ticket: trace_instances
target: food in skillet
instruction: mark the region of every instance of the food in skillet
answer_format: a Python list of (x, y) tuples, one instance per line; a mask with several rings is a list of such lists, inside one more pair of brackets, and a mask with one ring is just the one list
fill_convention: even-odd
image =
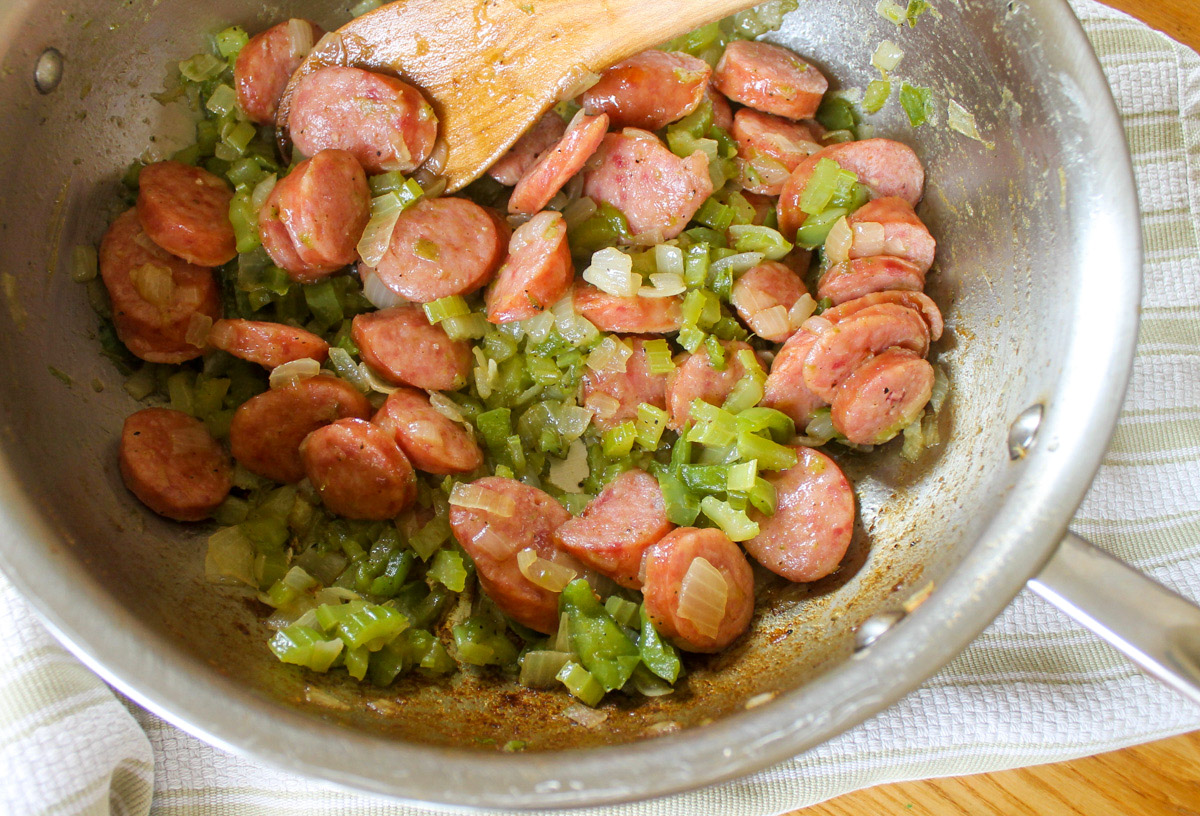
[(785, 10), (779, 4), (704, 28), (609, 68), (584, 94), (551, 110), (480, 180), (456, 196), (444, 195), (437, 118), (417, 87), (354, 67), (322, 67), (296, 84), (289, 123), (293, 164), (277, 156), (272, 125), (281, 91), (322, 30), (305, 20), (289, 20), (251, 38), (235, 27), (216, 35), (214, 52), (182, 62), (178, 83), (159, 99), (198, 110), (195, 145), (129, 174), (133, 206), (114, 220), (99, 246), (99, 268), (116, 337), (107, 350), (121, 364), (140, 361), (125, 388), (153, 405), (128, 417), (120, 442), (120, 470), (129, 489), (154, 512), (178, 521), (216, 520), (205, 567), (212, 581), (252, 588), (272, 611), (270, 648), (285, 662), (389, 685), (403, 672), (442, 675), (492, 665), (530, 687), (561, 687), (593, 707), (610, 691), (667, 694), (684, 671), (679, 652), (717, 652), (737, 642), (753, 619), (757, 564), (789, 581), (812, 582), (835, 573), (851, 541), (856, 511), (852, 486), (821, 445), (863, 450), (903, 434), (908, 457), (936, 441), (935, 414), (946, 384), (925, 357), (943, 329), (939, 309), (922, 291), (937, 245), (915, 212), (925, 173), (912, 149), (888, 139), (857, 140), (845, 107), (825, 100), (828, 83), (817, 67), (784, 48), (756, 40)]

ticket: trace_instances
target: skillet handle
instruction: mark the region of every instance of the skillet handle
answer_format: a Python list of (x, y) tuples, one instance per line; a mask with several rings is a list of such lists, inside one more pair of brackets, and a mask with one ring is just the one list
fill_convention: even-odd
[(1032, 590), (1118, 649), (1149, 674), (1170, 686), (1195, 703), (1200, 704), (1200, 607), (1068, 531), (1051, 560), (1027, 584)]

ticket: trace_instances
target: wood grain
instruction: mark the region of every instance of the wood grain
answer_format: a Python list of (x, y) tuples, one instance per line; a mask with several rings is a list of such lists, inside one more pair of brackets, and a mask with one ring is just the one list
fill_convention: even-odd
[[(1200, 731), (1182, 736), (1080, 760), (989, 774), (879, 786), (850, 794), (792, 814), (796, 816), (953, 816), (1108, 816), (1200, 816)], [(1200, 0), (1107, 0), (1108, 4), (1133, 15), (1189, 46), (1200, 50)]]

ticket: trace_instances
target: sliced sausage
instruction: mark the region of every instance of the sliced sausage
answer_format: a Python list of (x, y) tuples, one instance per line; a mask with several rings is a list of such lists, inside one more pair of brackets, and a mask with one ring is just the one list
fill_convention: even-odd
[(642, 470), (634, 469), (625, 472), (612, 481), (588, 505), (582, 514), (565, 522), (554, 533), (556, 543), (590, 568), (631, 589), (640, 589), (642, 585), (639, 575), (645, 551), (675, 527), (667, 518), (663, 497), (657, 479)]
[(575, 288), (574, 299), (575, 311), (585, 317), (602, 331), (620, 333), (663, 334), (679, 331), (682, 320), (682, 298), (678, 296), (665, 298), (623, 297), (611, 295), (589, 284), (583, 284)]
[(833, 426), (851, 442), (866, 445), (881, 444), (888, 441), (918, 418), (931, 397), (934, 380), (933, 367), (924, 359), (905, 349), (892, 348), (861, 364), (839, 387), (833, 400), (831, 417)]
[(734, 117), (731, 134), (737, 140), (741, 183), (745, 189), (758, 194), (778, 196), (788, 176), (806, 158), (820, 149), (811, 130), (807, 125), (748, 108), (741, 108)]
[(781, 348), (773, 361), (764, 386), (764, 395), (760, 404), (780, 411), (790, 417), (801, 431), (806, 428), (817, 410), (828, 403), (809, 389), (804, 380), (804, 364), (817, 336), (812, 332), (801, 330), (790, 337)]
[(509, 200), (508, 211), (515, 214), (532, 214), (542, 210), (572, 177), (581, 170), (600, 145), (608, 129), (609, 119), (604, 113), (593, 117), (580, 110), (572, 120), (562, 138), (555, 146), (544, 153), (515, 186)]
[(734, 119), (732, 108), (725, 96), (715, 89), (710, 81), (705, 90), (705, 97), (711, 102), (713, 113), (713, 125), (727, 132), (731, 130)]
[(810, 156), (798, 165), (783, 186), (778, 204), (780, 229), (790, 240), (807, 216), (800, 208), (800, 199), (816, 165), (822, 159), (830, 159), (846, 170), (855, 174), (859, 183), (866, 185), (876, 197), (900, 197), (915, 207), (922, 195), (924, 184), (924, 169), (914, 151), (906, 145), (889, 139), (875, 138), (864, 140), (833, 144)]
[(786, 48), (761, 41), (735, 40), (728, 45), (714, 72), (714, 84), (719, 91), (732, 100), (764, 112), (792, 119), (808, 119), (814, 116), (828, 87), (828, 80), (818, 69)]
[(766, 516), (753, 508), (749, 512), (751, 519), (759, 524), (760, 534), (742, 544), (746, 552), (770, 571), (795, 582), (811, 582), (827, 576), (836, 570), (851, 543), (855, 514), (855, 501), (851, 484), (833, 460), (812, 448), (796, 447), (799, 462), (788, 470), (764, 476), (776, 489), (777, 505), (774, 515)]
[(420, 306), (405, 305), (360, 315), (353, 318), (351, 335), (365, 362), (394, 384), (406, 384), (429, 390), (456, 390), (466, 383), (471, 361), (470, 343), (464, 341), (452, 341), (440, 326), (430, 324)]
[(364, 395), (343, 380), (327, 375), (321, 375), (261, 393), (249, 399), (236, 410), (231, 422), (229, 438), (234, 459), (252, 472), (281, 483), (298, 483), (306, 474), (300, 454), (300, 443), (314, 430), (336, 420), (349, 417), (367, 419), (371, 414), (371, 406)]
[(135, 356), (150, 362), (175, 364), (196, 358), (202, 353), (202, 346), (188, 342), (188, 330), (194, 317), (202, 316), (215, 320), (220, 317), (220, 296), (212, 270), (193, 265), (164, 251), (145, 235), (135, 209), (130, 209), (114, 220), (102, 239), (99, 251), (99, 266), (102, 279), (112, 303), (113, 319), (118, 337)]
[(682, 52), (667, 52), (653, 49), (639, 53), (607, 69), (596, 84), (582, 94), (580, 101), (588, 114), (607, 114), (615, 127), (634, 127), (652, 131), (657, 130), (691, 113), (703, 99), (711, 74), (710, 66), (702, 60)]
[(252, 37), (240, 51), (233, 67), (237, 104), (250, 120), (260, 124), (274, 124), (279, 101), (292, 75), (303, 61), (306, 54), (299, 43), (293, 43), (292, 30), (303, 31), (306, 26), (310, 34), (309, 45), (320, 40), (325, 33), (319, 26), (306, 20), (292, 19), (274, 26)]
[(270, 369), (291, 361), (307, 358), (322, 362), (327, 358), (329, 347), (327, 342), (320, 337), (306, 330), (278, 323), (237, 319), (222, 319), (213, 324), (208, 336), (209, 344), (236, 357), (249, 361)]
[(554, 544), (553, 531), (571, 518), (570, 514), (547, 493), (514, 480), (500, 477), (487, 477), (471, 483), (512, 501), (512, 515), (452, 505), (450, 509), (450, 524), (456, 540), (473, 559), (482, 588), (501, 610), (523, 625), (547, 634), (556, 630), (559, 622), (558, 594), (533, 583), (520, 572), (517, 555), (522, 549), (533, 548), (541, 559), (562, 561), (566, 555)]
[(918, 267), (903, 259), (883, 255), (869, 256), (831, 265), (821, 277), (818, 286), (818, 297), (822, 299), (828, 298), (835, 305), (875, 292), (894, 290), (920, 291), (924, 287), (925, 275)]
[[(345, 150), (327, 149), (300, 163), (272, 189), (259, 214), (260, 234), (264, 248), (276, 264), (287, 271), (294, 280), (307, 283), (314, 282), (355, 261), (357, 257), (356, 246), (369, 220), (371, 196), (365, 173), (356, 158)], [(275, 227), (276, 221), (284, 227), (283, 231)]]
[(715, 369), (708, 351), (703, 348), (692, 354), (667, 377), (666, 399), (669, 416), (669, 427), (679, 431), (690, 419), (690, 411), (693, 401), (697, 399), (720, 407), (747, 371), (737, 355), (739, 351), (752, 349), (748, 344), (738, 341), (722, 341), (721, 344), (725, 350), (725, 364), (722, 370)]
[(603, 431), (637, 418), (638, 408), (642, 403), (665, 409), (667, 374), (652, 374), (649, 369), (643, 338), (632, 338), (629, 342), (633, 353), (627, 361), (624, 372), (586, 370), (582, 385), (583, 405), (590, 408), (600, 403), (595, 397), (602, 394), (617, 400), (618, 407), (611, 413), (597, 411), (592, 421), (595, 426)]
[(413, 502), (416, 495), (415, 473), (392, 434), (363, 419), (345, 418), (311, 431), (300, 445), (300, 453), (306, 475), (321, 497), (323, 503), (331, 512), (347, 518), (379, 521), (392, 519)]
[(836, 323), (852, 314), (868, 307), (883, 304), (895, 304), (905, 306), (921, 314), (929, 329), (930, 339), (935, 342), (942, 336), (944, 325), (942, 315), (936, 304), (927, 296), (921, 292), (901, 290), (876, 292), (842, 303), (823, 312), (821, 316), (831, 322)]
[[(884, 241), (882, 254), (900, 257), (915, 265), (924, 274), (932, 265), (936, 251), (936, 242), (909, 202), (898, 197), (890, 196), (870, 201), (850, 215), (846, 220), (852, 225), (874, 222), (883, 225)], [(861, 252), (856, 245), (851, 247), (850, 258), (864, 257), (867, 253)]]
[[(742, 550), (718, 529), (677, 528), (649, 547), (646, 553), (643, 592), (646, 611), (659, 633), (681, 649), (692, 652), (717, 652), (728, 646), (746, 631), (753, 616), (754, 597), (753, 574)], [(684, 580), (694, 560), (702, 558), (719, 571), (725, 582), (726, 596), (723, 613), (714, 635), (704, 631), (692, 620), (681, 615), (680, 606)]]
[(422, 200), (399, 216), (387, 250), (375, 269), (381, 281), (390, 289), (408, 300), (423, 303), (454, 295), (463, 295), (477, 290), (489, 282), (503, 259), (509, 236), (507, 228), (485, 208), (466, 199), (446, 197)]
[(465, 428), (433, 408), (428, 397), (417, 389), (401, 388), (389, 395), (372, 421), (393, 435), (400, 448), (418, 470), (438, 475), (472, 472), (482, 464), (483, 458), (479, 446)]
[(767, 261), (752, 268), (740, 276), (732, 287), (730, 301), (739, 315), (756, 335), (775, 343), (785, 342), (794, 332), (789, 323), (782, 329), (770, 322), (766, 322), (762, 316), (766, 310), (781, 307), (785, 310), (790, 310), (797, 300), (808, 292), (800, 276), (779, 262)]
[(923, 318), (912, 309), (894, 304), (881, 304), (866, 308), (840, 320), (818, 334), (806, 359), (803, 370), (804, 381), (811, 391), (827, 402), (832, 402), (838, 386), (865, 360), (894, 346), (899, 346), (913, 351), (922, 357), (927, 353), (929, 345), (929, 329)]
[(498, 324), (527, 319), (541, 313), (563, 297), (574, 279), (574, 267), (567, 237), (567, 226), (562, 214), (545, 210), (515, 230), (508, 244), (508, 255), (486, 295), (487, 317), (490, 322)]
[(621, 132), (607, 134), (585, 173), (584, 194), (599, 202), (608, 203), (624, 214), (633, 234), (659, 233), (664, 240), (679, 235), (713, 189), (707, 158), (700, 150), (685, 159), (678, 158), (653, 134), (643, 130), (628, 128)]
[(488, 174), (499, 183), (506, 186), (514, 186), (537, 162), (548, 150), (557, 145), (566, 130), (566, 122), (552, 109), (544, 114), (538, 122), (517, 141), (509, 151), (489, 168)]
[(431, 106), (417, 89), (397, 78), (352, 67), (328, 66), (306, 75), (296, 85), (291, 102), (288, 126), (294, 147), (303, 155), (312, 156), (324, 149), (342, 149), (351, 152), (368, 173), (375, 174), (393, 171), (409, 172), (420, 166), (432, 152), (438, 129), (437, 118)]
[(153, 242), (168, 252), (196, 265), (209, 267), (218, 266), (232, 260), (237, 254), (235, 233), (228, 215), (233, 192), (225, 181), (204, 169), (172, 161), (162, 161), (144, 167), (138, 177), (137, 213), (143, 228)]
[(119, 464), (124, 483), (137, 498), (157, 514), (179, 521), (199, 521), (209, 516), (226, 497), (232, 487), (232, 471), (228, 455), (206, 429), (204, 423), (180, 411), (162, 408), (147, 408), (132, 414), (125, 420), (120, 441)]

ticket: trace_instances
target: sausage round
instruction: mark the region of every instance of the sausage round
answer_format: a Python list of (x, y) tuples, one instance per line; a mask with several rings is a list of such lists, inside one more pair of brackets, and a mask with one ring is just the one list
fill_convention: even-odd
[[(909, 202), (894, 196), (872, 200), (848, 216), (847, 220), (851, 225), (872, 222), (882, 224), (884, 231), (884, 243), (883, 254), (902, 258), (917, 267), (923, 275), (932, 265), (936, 251), (936, 242)], [(851, 259), (864, 256), (852, 246), (850, 254)]]
[(311, 431), (300, 445), (300, 453), (306, 475), (321, 497), (323, 504), (332, 512), (345, 518), (381, 521), (393, 518), (413, 502), (416, 494), (415, 474), (409, 462), (391, 434), (363, 419), (345, 418)]
[(851, 484), (833, 460), (812, 448), (796, 447), (799, 462), (788, 470), (764, 476), (776, 489), (777, 505), (775, 513), (769, 517), (752, 508), (748, 515), (760, 526), (759, 535), (743, 543), (746, 552), (770, 571), (795, 582), (814, 582), (834, 572), (845, 555), (852, 538), (855, 513), (855, 501)]
[[(659, 633), (681, 649), (692, 652), (718, 652), (729, 645), (746, 631), (753, 616), (754, 599), (753, 573), (741, 549), (718, 529), (676, 528), (646, 550), (644, 584), (642, 588), (646, 611)], [(723, 615), (715, 636), (705, 634), (690, 620), (679, 614), (679, 607), (682, 584), (693, 561), (701, 557), (718, 570), (725, 579), (727, 594)]]
[(764, 395), (759, 404), (778, 410), (787, 415), (796, 423), (796, 427), (802, 431), (812, 419), (816, 411), (828, 403), (809, 389), (804, 380), (804, 368), (807, 357), (816, 339), (816, 334), (802, 329), (787, 340), (772, 362), (770, 371), (764, 385)]
[(208, 517), (226, 497), (232, 487), (232, 472), (228, 455), (210, 434), (203, 423), (180, 411), (162, 408), (147, 408), (132, 414), (125, 420), (120, 441), (119, 466), (124, 483), (137, 498), (157, 514), (179, 521), (197, 521)]
[(306, 330), (278, 323), (237, 319), (222, 319), (213, 324), (208, 336), (208, 343), (215, 348), (270, 369), (291, 361), (307, 358), (322, 362), (328, 357), (329, 345), (322, 338)]
[(868, 257), (862, 257), (830, 266), (821, 277), (818, 286), (818, 299), (828, 299), (835, 305), (875, 292), (894, 290), (920, 291), (924, 287), (925, 276), (922, 270), (908, 261), (890, 256), (879, 255)]
[[(314, 282), (355, 261), (357, 257), (357, 244), (370, 218), (370, 189), (363, 168), (351, 153), (338, 149), (326, 149), (301, 162), (273, 188), (259, 214), (260, 234), (264, 248), (277, 265), (289, 272), (290, 277), (301, 282)], [(274, 226), (276, 221), (285, 228), (280, 230)]]
[(933, 367), (924, 359), (905, 349), (892, 348), (861, 364), (839, 387), (832, 403), (831, 417), (834, 428), (843, 434), (850, 442), (867, 445), (884, 444), (918, 418), (931, 397), (934, 380)]
[(592, 421), (597, 428), (603, 431), (637, 418), (638, 408), (643, 402), (665, 410), (667, 374), (654, 374), (650, 372), (643, 338), (634, 338), (629, 341), (633, 352), (627, 361), (625, 372), (586, 370), (582, 381), (583, 405), (587, 407), (594, 405), (593, 395), (604, 394), (616, 400), (619, 405), (611, 415), (595, 414)]
[(572, 120), (560, 141), (552, 148), (543, 153), (516, 185), (511, 194), (508, 205), (509, 212), (516, 214), (532, 214), (542, 210), (572, 177), (581, 170), (600, 145), (608, 129), (609, 119), (604, 113), (593, 117), (580, 110)]
[(509, 235), (506, 227), (486, 209), (466, 199), (448, 197), (422, 200), (400, 215), (395, 225), (388, 248), (375, 269), (381, 281), (390, 289), (408, 300), (423, 303), (454, 295), (464, 295), (479, 289), (490, 281), (503, 259)]
[(172, 161), (162, 161), (143, 167), (138, 177), (137, 213), (143, 228), (150, 239), (169, 253), (196, 265), (209, 267), (218, 266), (232, 260), (237, 254), (235, 233), (228, 214), (233, 193), (225, 181), (204, 169)]
[(941, 337), (944, 326), (942, 315), (936, 304), (923, 292), (902, 290), (887, 290), (889, 291), (874, 292), (845, 302), (826, 310), (821, 316), (834, 324), (857, 312), (872, 306), (883, 304), (893, 304), (907, 307), (919, 313), (925, 321), (929, 329), (930, 340), (935, 341)]
[(607, 114), (614, 127), (634, 127), (654, 131), (682, 118), (695, 110), (705, 95), (711, 73), (709, 65), (702, 60), (682, 52), (667, 52), (653, 49), (639, 53), (607, 69), (596, 84), (582, 94), (580, 101), (588, 114)]
[(351, 337), (358, 347), (363, 360), (393, 384), (406, 384), (428, 390), (457, 390), (466, 382), (471, 362), (470, 343), (463, 341), (451, 341), (441, 327), (429, 323), (421, 307), (406, 305), (355, 316), (352, 322)]
[(705, 89), (705, 97), (711, 102), (713, 113), (713, 125), (727, 132), (731, 130), (734, 119), (732, 108), (725, 96), (716, 90), (710, 81)]
[(624, 214), (633, 234), (659, 233), (664, 240), (679, 235), (713, 189), (707, 158), (700, 150), (685, 159), (678, 158), (653, 134), (643, 130), (628, 128), (619, 133), (607, 133), (585, 173), (584, 194), (599, 202), (608, 203)]
[(703, 348), (692, 354), (668, 376), (666, 387), (666, 399), (669, 416), (669, 427), (675, 430), (682, 429), (690, 419), (690, 411), (693, 401), (697, 399), (720, 407), (747, 371), (737, 355), (740, 350), (754, 351), (748, 344), (738, 341), (722, 341), (721, 344), (725, 350), (725, 365), (723, 370), (714, 369), (709, 353)]
[(470, 472), (481, 466), (483, 457), (479, 446), (465, 428), (433, 408), (427, 396), (416, 389), (401, 388), (390, 394), (372, 421), (392, 435), (403, 452), (418, 470), (438, 475)]
[(325, 32), (313, 22), (298, 19), (285, 21), (253, 36), (240, 51), (233, 67), (237, 104), (250, 120), (260, 124), (274, 124), (279, 101), (292, 75), (304, 60), (306, 53), (297, 53), (292, 44), (291, 26), (308, 26), (311, 32), (311, 42), (316, 43)]
[(682, 298), (678, 296), (665, 298), (623, 297), (611, 295), (589, 284), (583, 284), (576, 287), (574, 293), (574, 307), (576, 312), (586, 318), (602, 331), (620, 333), (663, 334), (679, 331), (682, 321)]
[(490, 322), (499, 324), (531, 318), (547, 309), (565, 295), (574, 278), (574, 267), (568, 242), (566, 222), (561, 214), (550, 210), (538, 214), (515, 230), (508, 246), (508, 255), (486, 294), (487, 317)]
[(371, 414), (371, 406), (364, 395), (343, 380), (327, 375), (320, 375), (261, 393), (249, 399), (236, 410), (231, 422), (229, 438), (233, 456), (239, 463), (252, 472), (278, 482), (295, 483), (305, 477), (305, 471), (299, 448), (303, 440), (314, 430), (336, 420), (349, 417), (367, 419)]
[[(737, 140), (741, 171), (741, 183), (745, 189), (758, 194), (778, 196), (788, 175), (810, 155), (820, 149), (811, 130), (807, 125), (748, 108), (741, 108), (734, 117), (731, 134)], [(779, 178), (768, 178), (768, 167)]]
[(863, 361), (894, 346), (906, 348), (924, 357), (929, 348), (929, 329), (923, 318), (912, 309), (894, 304), (882, 304), (866, 308), (840, 320), (817, 336), (805, 361), (803, 371), (804, 381), (811, 391), (831, 403), (838, 387)]
[(543, 559), (561, 561), (565, 555), (554, 542), (553, 531), (571, 518), (570, 514), (547, 493), (512, 479), (497, 477), (487, 477), (471, 483), (510, 499), (516, 504), (512, 516), (452, 505), (450, 509), (450, 524), (456, 540), (473, 559), (482, 588), (501, 610), (525, 626), (549, 634), (557, 629), (559, 618), (558, 604), (559, 594), (540, 587), (525, 577), (519, 570), (517, 555), (523, 549), (532, 548)]
[(714, 83), (717, 89), (732, 100), (764, 112), (792, 119), (808, 119), (814, 116), (828, 87), (828, 80), (819, 70), (786, 48), (760, 41), (735, 40), (728, 45), (715, 70)]
[(489, 168), (488, 174), (499, 183), (506, 186), (514, 186), (537, 162), (548, 150), (558, 144), (566, 130), (566, 122), (552, 109), (544, 114), (538, 122), (517, 141), (509, 151)]
[[(193, 265), (164, 251), (150, 240), (144, 232), (135, 209), (130, 209), (114, 220), (102, 239), (99, 251), (100, 273), (112, 304), (113, 319), (118, 337), (134, 355), (149, 362), (174, 364), (200, 357), (202, 346), (188, 342), (188, 332), (192, 319), (199, 315), (215, 320), (220, 317), (221, 304), (218, 288), (211, 270)], [(169, 272), (169, 286), (148, 283), (157, 279), (164, 280)]]
[(582, 514), (565, 522), (554, 533), (555, 542), (590, 568), (612, 579), (623, 587), (640, 590), (642, 583), (639, 577), (644, 552), (675, 526), (667, 519), (664, 500), (657, 479), (642, 470), (634, 469), (625, 472), (609, 483), (588, 505)]
[(396, 78), (352, 67), (328, 66), (306, 75), (297, 84), (291, 101), (288, 127), (294, 147), (303, 155), (312, 156), (324, 149), (341, 149), (350, 151), (368, 173), (375, 174), (393, 171), (408, 172), (416, 169), (430, 156), (437, 136), (438, 122), (433, 109), (416, 88)]
[(785, 342), (795, 331), (789, 325), (783, 331), (764, 323), (759, 316), (766, 310), (780, 306), (789, 311), (797, 300), (808, 292), (800, 276), (779, 262), (767, 261), (752, 268), (740, 276), (732, 287), (730, 301), (741, 318), (758, 336), (775, 343)]

